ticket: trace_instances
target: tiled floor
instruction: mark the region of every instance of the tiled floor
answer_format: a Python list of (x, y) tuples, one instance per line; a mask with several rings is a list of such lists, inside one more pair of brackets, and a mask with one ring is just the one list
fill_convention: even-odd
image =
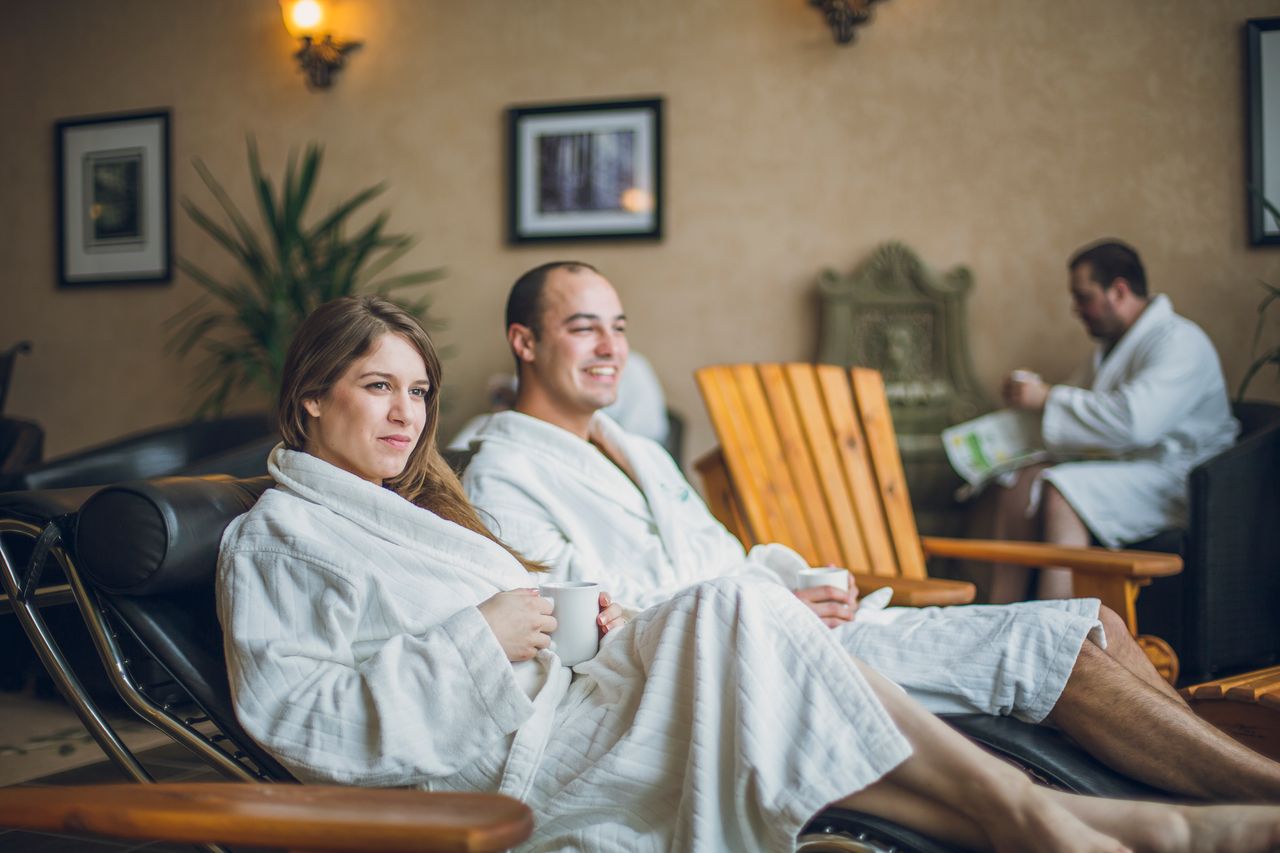
[[(144, 843), (0, 829), (0, 852), (9, 853), (119, 853), (144, 850), (148, 853), (189, 853), (200, 848), (156, 842)], [(180, 782), (205, 782), (222, 781), (222, 777), (202, 763), (185, 748), (176, 743), (150, 750), (139, 755), (139, 759), (157, 781)], [(77, 784), (105, 784), (126, 781), (124, 775), (105, 759), (100, 763), (44, 777), (24, 784), (34, 786), (53, 786)]]

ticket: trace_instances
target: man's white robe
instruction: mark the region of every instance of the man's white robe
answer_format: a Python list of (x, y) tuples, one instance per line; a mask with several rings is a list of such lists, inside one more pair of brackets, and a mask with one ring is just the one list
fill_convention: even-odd
[[(590, 423), (591, 438), (626, 463), (639, 482), (634, 482), (595, 445), (549, 423), (515, 412), (497, 413), (477, 436), (479, 447), (463, 475), (464, 488), (498, 537), (530, 559), (545, 562), (561, 580), (598, 580), (622, 605), (639, 610), (667, 599), (689, 585), (721, 576), (762, 578), (789, 588), (795, 579), (787, 566), (803, 559), (778, 544), (758, 546), (746, 555), (740, 543), (714, 518), (666, 452), (654, 442), (628, 433), (599, 412)], [(933, 712), (1009, 714), (1038, 723), (1055, 705), (1086, 637), (1105, 645), (1096, 598), (997, 606), (893, 608), (858, 619), (829, 632), (848, 651), (893, 680)], [(791, 560), (778, 559), (778, 549), (790, 552)], [(822, 624), (805, 608), (807, 619)]]
[(788, 850), (800, 826), (827, 803), (861, 789), (904, 760), (911, 749), (840, 646), (808, 619), (802, 605), (769, 584), (727, 580), (701, 585), (607, 635), (598, 656), (570, 671), (549, 650), (524, 663), (510, 663), (477, 606), (499, 592), (538, 582), (501, 546), (312, 456), (276, 448), (269, 467), (278, 485), (226, 530), (218, 565), (218, 603), (236, 712), (245, 729), (300, 779), (372, 786), (420, 786), (428, 789), (498, 791), (523, 799), (536, 815), (535, 835), (523, 849), (613, 851)]
[(1100, 346), (1075, 384), (1052, 387), (1043, 413), (1042, 432), (1047, 449), (1065, 455), (1100, 454), (1115, 458), (1059, 464), (1043, 474), (1062, 494), (1099, 541), (1110, 547), (1139, 541), (1165, 529), (1187, 526), (1187, 480), (1192, 467), (1231, 446), (1240, 427), (1232, 416), (1219, 359), (1211, 341), (1197, 325), (1175, 313), (1167, 296), (1157, 295), (1108, 354)]

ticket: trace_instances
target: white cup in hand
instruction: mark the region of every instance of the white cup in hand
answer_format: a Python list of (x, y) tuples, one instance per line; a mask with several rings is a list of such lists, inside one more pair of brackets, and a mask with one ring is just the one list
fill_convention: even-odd
[(849, 587), (849, 573), (846, 569), (837, 567), (824, 567), (822, 568), (808, 568), (801, 570), (797, 573), (797, 589), (802, 589), (825, 586), (829, 586), (848, 591)]
[(557, 621), (557, 629), (551, 633), (551, 651), (555, 652), (563, 664), (572, 666), (593, 658), (599, 649), (598, 617), (600, 588), (597, 582), (551, 582), (539, 585), (539, 593), (553, 602), (552, 614)]
[(1010, 378), (1014, 383), (1023, 384), (1039, 383), (1043, 380), (1036, 372), (1024, 369), (1019, 369), (1011, 371)]

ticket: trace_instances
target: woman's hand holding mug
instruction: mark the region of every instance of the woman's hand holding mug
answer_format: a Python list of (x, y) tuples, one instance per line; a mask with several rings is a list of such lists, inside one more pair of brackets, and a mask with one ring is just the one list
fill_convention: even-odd
[(540, 649), (548, 648), (551, 641), (550, 634), (557, 629), (557, 621), (551, 614), (554, 606), (550, 600), (539, 595), (538, 590), (521, 588), (498, 593), (479, 605), (478, 609), (497, 638), (508, 659), (514, 662), (531, 660)]

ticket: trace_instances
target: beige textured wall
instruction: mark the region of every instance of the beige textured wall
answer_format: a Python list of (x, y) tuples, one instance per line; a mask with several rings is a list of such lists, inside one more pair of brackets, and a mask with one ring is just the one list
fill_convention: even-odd
[[(330, 93), (308, 93), (296, 73), (275, 0), (116, 0), (11, 4), (0, 37), (7, 78), (0, 92), (0, 216), (0, 345), (30, 337), (37, 351), (19, 364), (7, 411), (44, 422), (53, 454), (182, 417), (194, 368), (163, 354), (163, 321), (197, 293), (181, 275), (171, 286), (60, 290), (55, 287), (51, 124), (60, 117), (161, 106), (174, 110), (174, 194), (205, 199), (189, 160), (201, 155), (246, 204), (243, 136), (253, 131), (277, 171), (289, 146), (317, 140), (328, 146), (323, 185), (329, 199), (386, 178), (393, 224), (422, 238), (406, 267), (445, 265), (450, 275), (431, 287), (457, 353), (447, 367), (453, 402), (446, 428), (482, 405), (484, 378), (508, 364), (500, 329), (501, 302), (514, 275), (552, 257), (577, 256), (602, 266), (624, 293), (635, 345), (650, 355), (676, 405), (691, 417), (690, 451), (700, 452), (713, 441), (689, 373), (697, 365), (723, 360), (808, 358), (814, 353), (813, 277), (825, 265), (849, 269), (884, 239), (903, 239), (935, 267), (969, 264), (977, 277), (971, 319), (976, 367), (989, 389), (1015, 363), (1060, 376), (1088, 349), (1067, 311), (1063, 262), (1070, 249), (1101, 234), (1124, 235), (1144, 252), (1153, 282), (1218, 343), (1231, 384), (1243, 373), (1259, 277), (1280, 278), (1280, 252), (1247, 249), (1243, 214), (1242, 21), (1280, 13), (1277, 0), (886, 0), (852, 47), (838, 48), (807, 0), (346, 0), (346, 31), (367, 41)], [(668, 237), (658, 244), (513, 248), (503, 245), (503, 108), (513, 103), (649, 95), (667, 98), (666, 176)], [(175, 212), (176, 251), (215, 269), (228, 267), (203, 234)]]

